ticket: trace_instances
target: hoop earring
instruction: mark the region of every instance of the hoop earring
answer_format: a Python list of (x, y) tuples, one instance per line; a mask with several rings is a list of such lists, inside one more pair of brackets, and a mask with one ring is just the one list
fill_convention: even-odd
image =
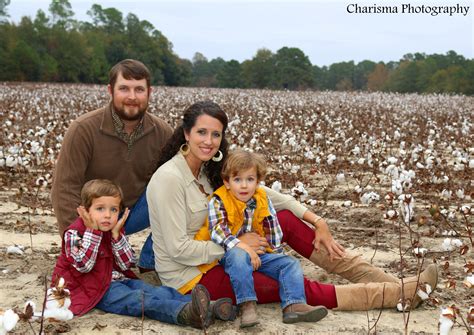
[(223, 156), (223, 154), (221, 150), (218, 150), (218, 154), (220, 154), (216, 157), (217, 156), (212, 157), (212, 161), (216, 162), (220, 162), (222, 160)]
[(188, 155), (190, 150), (189, 146), (186, 141), (186, 143), (182, 144), (179, 149), (179, 152), (184, 156)]

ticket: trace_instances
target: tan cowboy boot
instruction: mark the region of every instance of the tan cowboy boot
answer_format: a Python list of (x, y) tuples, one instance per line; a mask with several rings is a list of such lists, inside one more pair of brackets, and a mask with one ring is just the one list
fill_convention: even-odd
[[(335, 286), (338, 306), (335, 310), (367, 310), (379, 308), (396, 307), (403, 295), (406, 301), (405, 310), (411, 308), (416, 308), (420, 304), (421, 300), (416, 294), (418, 290), (419, 286), (416, 281), (405, 281), (402, 290), (402, 284), (390, 282), (384, 283), (351, 284), (347, 285)], [(437, 287), (438, 277), (436, 266), (434, 264), (427, 267), (425, 271), (420, 274), (419, 283), (424, 284), (425, 283), (430, 285), (432, 291)], [(415, 297), (411, 306), (409, 300)]]
[(381, 269), (373, 265), (362, 259), (362, 257), (354, 252), (346, 251), (345, 255), (340, 259), (335, 259), (331, 262), (330, 260), (328, 251), (323, 247), (322, 247), (319, 252), (313, 251), (309, 259), (311, 261), (329, 273), (337, 274), (346, 279), (354, 283), (392, 282), (394, 283), (398, 283), (399, 279), (392, 275), (385, 272)]
[(291, 304), (284, 308), (283, 313), (283, 322), (288, 324), (300, 322), (316, 322), (324, 318), (328, 313), (327, 309), (323, 306), (312, 306), (305, 304)]
[(256, 302), (254, 301), (248, 301), (239, 305), (239, 306), (241, 313), (241, 323), (240, 328), (245, 328), (254, 326), (258, 324), (259, 324), (257, 313)]

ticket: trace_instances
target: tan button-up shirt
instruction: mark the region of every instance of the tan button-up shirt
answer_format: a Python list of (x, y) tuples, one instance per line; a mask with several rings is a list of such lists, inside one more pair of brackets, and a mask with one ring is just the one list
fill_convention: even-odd
[[(148, 185), (147, 192), (147, 197), (153, 240), (153, 248), (155, 255), (155, 268), (158, 273), (163, 284), (178, 289), (200, 274), (197, 265), (209, 263), (222, 257), (224, 253), (224, 249), (211, 241), (194, 241), (194, 236), (204, 223), (208, 213), (208, 201), (206, 195), (201, 192), (199, 187), (201, 183), (206, 193), (212, 194), (213, 190), (205, 175), (201, 172), (198, 179), (195, 178), (182, 154), (178, 152), (172, 159), (160, 167), (153, 175)], [(268, 188), (264, 188), (273, 203), (276, 210), (288, 209), (301, 219), (307, 209), (291, 196), (280, 194)]]

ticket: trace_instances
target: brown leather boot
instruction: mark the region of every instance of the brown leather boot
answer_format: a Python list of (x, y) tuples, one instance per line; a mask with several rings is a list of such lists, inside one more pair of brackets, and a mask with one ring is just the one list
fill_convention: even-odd
[(284, 308), (283, 313), (283, 322), (288, 324), (300, 322), (316, 322), (324, 318), (328, 313), (327, 309), (323, 306), (312, 306), (305, 304), (293, 304)]
[(211, 302), (210, 306), (214, 317), (217, 319), (225, 321), (232, 321), (236, 319), (236, 309), (234, 305), (233, 307), (232, 300), (233, 299), (227, 298), (222, 298), (215, 301)]
[(337, 274), (353, 283), (389, 282), (399, 283), (399, 279), (392, 275), (385, 272), (381, 269), (367, 262), (359, 255), (354, 252), (346, 251), (346, 252), (343, 258), (339, 259), (330, 260), (328, 251), (323, 246), (319, 252), (313, 251), (309, 259), (311, 261), (329, 273)]
[(214, 322), (210, 308), (210, 299), (209, 294), (206, 288), (202, 285), (198, 284), (194, 288), (191, 293), (192, 301), (189, 303), (187, 303), (178, 315), (178, 323), (184, 325), (189, 326), (200, 329), (205, 329)]
[[(422, 302), (423, 300), (418, 293), (420, 289), (428, 295), (435, 290), (438, 282), (438, 276), (437, 267), (435, 264), (431, 264), (418, 276), (414, 276), (407, 278), (403, 279), (402, 294), (405, 299), (407, 303), (400, 306), (399, 310), (404, 307), (405, 310), (413, 309), (418, 307)], [(429, 288), (425, 285), (429, 284)]]
[[(396, 307), (403, 295), (405, 298), (405, 310), (411, 308), (415, 308), (420, 304), (421, 298), (414, 295), (417, 293), (419, 286), (416, 281), (407, 281), (403, 285), (403, 293), (401, 283), (380, 283), (354, 284), (335, 286), (336, 295), (338, 307), (334, 310), (362, 310), (362, 311), (379, 308)], [(436, 266), (434, 264), (427, 267), (425, 271), (421, 273), (419, 283), (430, 285), (432, 291), (437, 287), (438, 277)], [(413, 303), (409, 303), (413, 297)]]
[(245, 328), (254, 326), (258, 324), (259, 324), (257, 313), (256, 302), (254, 301), (248, 301), (239, 305), (239, 306), (241, 313), (241, 321), (240, 328)]

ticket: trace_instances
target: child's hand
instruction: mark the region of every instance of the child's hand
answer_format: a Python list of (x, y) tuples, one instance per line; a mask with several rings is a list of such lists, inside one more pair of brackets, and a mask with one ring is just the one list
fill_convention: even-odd
[(128, 217), (129, 213), (130, 212), (128, 208), (125, 208), (124, 214), (122, 216), (118, 221), (116, 225), (112, 228), (111, 233), (112, 231), (112, 237), (117, 240), (120, 235), (121, 230), (125, 223)]
[(252, 266), (254, 271), (258, 270), (258, 269), (261, 265), (261, 260), (259, 256), (250, 246), (243, 242), (241, 242), (236, 245), (236, 246), (244, 250), (249, 254)]
[(77, 208), (77, 212), (78, 214), (82, 219), (86, 227), (91, 229), (98, 230), (98, 223), (93, 220), (84, 206), (80, 206)]

